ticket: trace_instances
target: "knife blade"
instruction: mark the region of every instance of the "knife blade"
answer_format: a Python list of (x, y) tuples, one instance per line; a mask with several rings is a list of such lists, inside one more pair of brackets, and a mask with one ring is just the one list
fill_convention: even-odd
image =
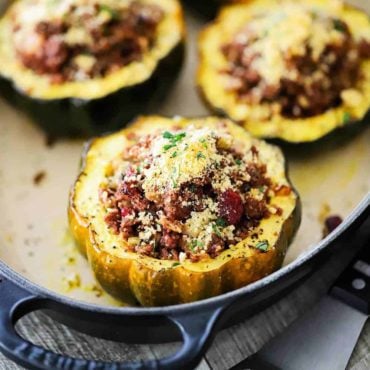
[(370, 312), (370, 240), (368, 240), (361, 249), (359, 253), (349, 266), (339, 277), (327, 294), (308, 312), (265, 345), (261, 350), (234, 366), (229, 370), (326, 370), (330, 369), (341, 370), (345, 369)]

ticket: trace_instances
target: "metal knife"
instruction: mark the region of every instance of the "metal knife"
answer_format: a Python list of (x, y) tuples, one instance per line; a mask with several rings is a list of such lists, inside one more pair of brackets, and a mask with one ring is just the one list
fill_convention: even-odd
[(312, 309), (264, 346), (261, 350), (234, 366), (229, 370), (326, 370), (330, 369), (341, 370), (345, 369), (365, 323), (370, 313), (370, 240), (368, 239), (356, 257), (338, 278), (326, 296)]

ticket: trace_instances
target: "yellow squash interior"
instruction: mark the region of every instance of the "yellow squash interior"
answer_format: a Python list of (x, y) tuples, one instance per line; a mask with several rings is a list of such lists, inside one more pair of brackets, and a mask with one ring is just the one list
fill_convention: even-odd
[[(295, 119), (286, 118), (279, 114), (275, 114), (267, 120), (261, 119), (269, 111), (267, 103), (252, 106), (238, 101), (234, 93), (226, 91), (224, 87), (224, 80), (219, 72), (227, 67), (227, 62), (220, 50), (221, 45), (231, 40), (235, 34), (255, 15), (279, 8), (281, 2), (274, 0), (244, 0), (239, 4), (231, 5), (223, 8), (215, 22), (209, 25), (200, 35), (199, 42), (200, 63), (198, 70), (197, 81), (202, 94), (211, 109), (225, 114), (234, 120), (242, 123), (247, 130), (257, 137), (272, 138), (279, 138), (291, 142), (302, 142), (313, 141), (323, 136), (336, 128), (347, 124), (343, 118), (349, 114), (354, 121), (361, 120), (367, 112), (370, 106), (370, 60), (364, 61), (361, 66), (361, 70), (363, 77), (354, 88), (360, 92), (361, 97), (337, 107), (329, 110), (320, 115), (307, 118)], [(338, 1), (330, 0), (298, 0), (293, 3), (301, 2), (306, 5), (311, 5), (315, 8), (333, 10), (347, 23), (355, 39), (370, 34), (370, 20), (367, 14), (356, 9), (345, 5)]]
[[(282, 216), (273, 215), (262, 221), (257, 231), (261, 229), (261, 239), (268, 241), (271, 248), (266, 254), (252, 247), (259, 241), (248, 238), (236, 245), (222, 252), (217, 258), (196, 262), (186, 260), (174, 268), (174, 261), (161, 260), (126, 251), (126, 243), (121, 236), (113, 234), (104, 220), (105, 212), (102, 204), (99, 199), (99, 188), (109, 170), (109, 163), (122, 152), (123, 148), (131, 144), (126, 135), (133, 131), (137, 134), (147, 134), (158, 129), (169, 129), (174, 125), (184, 127), (190, 124), (213, 127), (220, 119), (215, 117), (189, 120), (184, 118), (171, 119), (153, 116), (139, 118), (132, 126), (117, 133), (93, 141), (86, 155), (81, 173), (72, 192), (69, 213), (72, 232), (84, 251), (87, 255), (98, 280), (107, 291), (119, 298), (128, 301), (136, 300), (145, 305), (161, 305), (188, 302), (216, 295), (242, 286), (259, 279), (279, 268), (288, 245), (299, 223), (298, 196), (293, 192), (284, 196), (277, 196), (271, 201), (283, 209)], [(289, 184), (285, 171), (285, 162), (281, 151), (276, 147), (253, 138), (242, 128), (227, 120), (227, 124), (233, 136), (247, 143), (252, 140), (259, 149), (261, 158), (267, 165), (267, 175), (280, 184)]]
[(26, 68), (17, 60), (12, 42), (12, 27), (11, 20), (12, 14), (16, 13), (18, 8), (22, 6), (22, 1), (18, 0), (11, 5), (0, 21), (0, 75), (12, 81), (19, 90), (23, 91), (30, 97), (48, 100), (72, 97), (82, 99), (96, 99), (107, 95), (124, 87), (138, 84), (148, 79), (157, 66), (159, 61), (169, 54), (174, 47), (184, 39), (184, 26), (181, 6), (177, 0), (141, 0), (145, 3), (157, 4), (164, 10), (165, 16), (158, 26), (158, 37), (155, 46), (149, 52), (145, 53), (142, 60), (131, 63), (103, 78), (99, 78), (83, 81), (73, 81), (60, 84), (50, 84), (48, 76), (41, 76)]

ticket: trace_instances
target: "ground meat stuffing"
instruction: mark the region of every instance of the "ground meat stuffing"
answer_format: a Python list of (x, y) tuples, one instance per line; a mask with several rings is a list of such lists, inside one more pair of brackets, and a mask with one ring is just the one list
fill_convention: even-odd
[(158, 6), (137, 1), (133, 1), (124, 7), (117, 2), (112, 7), (102, 3), (90, 1), (83, 5), (70, 5), (71, 1), (61, 17), (38, 21), (31, 25), (23, 25), (16, 20), (14, 22), (14, 38), (17, 55), (24, 66), (41, 75), (49, 75), (51, 82), (57, 83), (103, 77), (132, 62), (141, 60), (144, 53), (154, 46), (157, 27), (163, 16), (163, 11)]
[(221, 50), (228, 62), (228, 67), (220, 73), (227, 75), (225, 82), (227, 90), (235, 92), (239, 101), (254, 105), (264, 103), (270, 104), (271, 114), (276, 113), (293, 118), (314, 116), (340, 104), (342, 91), (354, 87), (360, 76), (360, 67), (362, 59), (370, 57), (370, 40), (355, 40), (347, 24), (342, 20), (334, 16), (311, 10), (303, 5), (282, 5), (279, 10), (261, 16), (257, 16), (233, 37), (232, 41), (222, 46)]
[(227, 131), (213, 131), (208, 128), (190, 127), (183, 131), (176, 129), (140, 137), (137, 142), (124, 151), (123, 156), (110, 165), (110, 174), (106, 182), (100, 185), (100, 199), (107, 211), (105, 221), (111, 230), (126, 240), (131, 251), (161, 259), (198, 261), (202, 258), (215, 258), (223, 251), (236, 244), (249, 235), (262, 219), (267, 218), (274, 214), (281, 214), (281, 209), (271, 203), (271, 198), (284, 188), (285, 195), (292, 191), (287, 184), (278, 185), (269, 178), (266, 166), (262, 161), (258, 147), (254, 145), (249, 146), (235, 141)]

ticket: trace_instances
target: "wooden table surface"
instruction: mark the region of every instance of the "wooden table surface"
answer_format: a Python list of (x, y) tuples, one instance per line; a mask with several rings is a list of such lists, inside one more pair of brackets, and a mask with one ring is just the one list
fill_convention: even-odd
[[(340, 255), (334, 258), (301, 285), (271, 307), (239, 324), (224, 330), (219, 333), (197, 369), (202, 370), (226, 370), (258, 349), (270, 339), (280, 332), (294, 320), (312, 307), (328, 289), (337, 275), (344, 268), (343, 259)], [(71, 330), (64, 326), (55, 322), (42, 313), (35, 313), (29, 315), (21, 320), (17, 327), (20, 333), (31, 341), (54, 351), (82, 358), (120, 361), (125, 360), (135, 360), (167, 356), (177, 349), (178, 344), (134, 345), (129, 345), (97, 339)], [(348, 366), (352, 370), (364, 370), (370, 368), (370, 322), (365, 327)], [(13, 370), (21, 368), (10, 361), (0, 354), (0, 370)], [(370, 228), (369, 221), (363, 228), (369, 236)], [(352, 247), (349, 241), (348, 248)]]

